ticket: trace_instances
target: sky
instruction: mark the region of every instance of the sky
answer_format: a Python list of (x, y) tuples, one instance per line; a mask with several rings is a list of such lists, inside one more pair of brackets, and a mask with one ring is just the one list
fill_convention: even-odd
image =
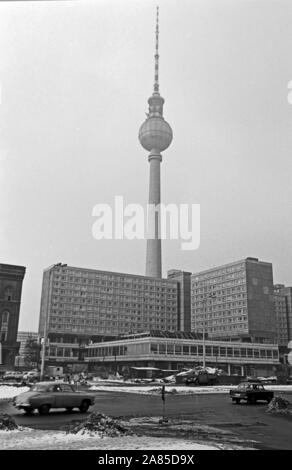
[(292, 142), (292, 105), (288, 101), (288, 84), (292, 79), (292, 2), (288, 0), (241, 1), (227, 0), (89, 0), (78, 1), (0, 2), (0, 83), (1, 87), (0, 128), (0, 262), (27, 266), (23, 287), (19, 330), (37, 330), (43, 269), (57, 262), (75, 266), (139, 274), (145, 273), (146, 242), (142, 240), (95, 240), (92, 235), (92, 208), (99, 203), (113, 204), (115, 195), (123, 196), (125, 203), (147, 204), (149, 165), (146, 152), (138, 141), (138, 129), (146, 117), (147, 101), (153, 90), (155, 12), (156, 4), (160, 5), (160, 91), (165, 100), (164, 115), (174, 131), (173, 143), (164, 153), (161, 171), (162, 199), (164, 203), (201, 204), (201, 243), (197, 250), (183, 251), (179, 240), (163, 240), (163, 275), (173, 268), (196, 272), (250, 256), (273, 263), (274, 282), (292, 285), (292, 210), (291, 158)]

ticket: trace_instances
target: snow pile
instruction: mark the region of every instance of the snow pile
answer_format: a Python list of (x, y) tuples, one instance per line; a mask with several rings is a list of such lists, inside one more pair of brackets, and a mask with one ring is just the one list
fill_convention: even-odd
[(0, 386), (0, 401), (10, 399), (20, 394), (29, 390), (29, 387), (19, 387), (3, 385), (4, 386)]
[(62, 431), (32, 429), (24, 428), (22, 432), (12, 431), (0, 431), (0, 450), (110, 450), (166, 450), (217, 450), (221, 449), (228, 450), (241, 450), (244, 448), (234, 444), (224, 443), (215, 443), (207, 441), (203, 443), (189, 440), (164, 437), (142, 436), (105, 437), (104, 439), (97, 439), (97, 435), (90, 436), (87, 434), (67, 434)]
[(81, 421), (73, 422), (67, 429), (67, 433), (79, 434), (98, 435), (101, 437), (118, 437), (124, 435), (128, 435), (133, 434), (128, 429), (121, 425), (118, 419), (112, 418), (101, 413), (92, 413), (87, 420), (80, 422)]
[[(102, 391), (131, 393), (147, 395), (155, 395), (161, 393), (161, 387), (156, 387), (143, 385), (139, 386), (115, 386), (99, 385), (90, 386), (90, 390), (95, 391)], [(170, 388), (165, 387), (165, 392), (168, 393), (170, 389), (172, 394), (177, 393), (181, 395), (201, 394), (224, 393), (229, 393), (229, 390), (237, 387), (235, 386), (222, 386), (199, 386), (195, 387), (177, 386), (174, 388), (168, 389)]]
[(289, 401), (281, 397), (274, 397), (271, 402), (270, 402), (266, 411), (268, 413), (273, 413), (288, 414), (292, 414), (292, 410), (291, 405)]
[(10, 415), (3, 413), (1, 413), (0, 416), (0, 430), (3, 431), (12, 431), (18, 429), (18, 427), (15, 421)]

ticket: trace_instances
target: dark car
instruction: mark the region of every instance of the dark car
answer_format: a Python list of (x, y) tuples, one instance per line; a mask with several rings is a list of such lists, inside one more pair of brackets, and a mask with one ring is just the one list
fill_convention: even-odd
[(94, 395), (87, 393), (75, 390), (74, 386), (63, 383), (41, 382), (32, 386), (30, 390), (19, 395), (14, 398), (13, 403), (16, 408), (24, 410), (27, 413), (32, 413), (36, 408), (40, 414), (48, 414), (51, 408), (63, 408), (69, 411), (73, 411), (73, 408), (77, 408), (83, 413), (87, 411), (89, 407), (94, 404)]
[(267, 391), (261, 383), (257, 382), (243, 382), (238, 385), (239, 386), (235, 389), (230, 390), (230, 396), (233, 402), (239, 404), (241, 400), (243, 400), (250, 404), (254, 404), (258, 401), (266, 401), (268, 404), (273, 399), (274, 393), (271, 391)]

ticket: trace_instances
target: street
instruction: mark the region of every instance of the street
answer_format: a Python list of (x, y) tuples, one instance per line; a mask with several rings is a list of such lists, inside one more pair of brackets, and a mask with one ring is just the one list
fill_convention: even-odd
[[(232, 404), (228, 394), (203, 394), (199, 395), (166, 395), (166, 417), (171, 418), (190, 420), (197, 425), (208, 426), (232, 432), (240, 439), (257, 442), (254, 447), (262, 449), (292, 449), (292, 416), (272, 415), (265, 413), (267, 404), (248, 405), (244, 403), (238, 405)], [(156, 395), (142, 395), (131, 393), (106, 391), (102, 392), (96, 391), (96, 404), (89, 410), (103, 413), (110, 416), (127, 418), (147, 416), (158, 417), (162, 416), (162, 404), (161, 397)], [(11, 403), (3, 402), (0, 406), (1, 412), (6, 412), (14, 417), (18, 425), (39, 429), (61, 430), (72, 420), (86, 419), (87, 414), (82, 414), (77, 410), (70, 413), (60, 410), (53, 410), (46, 416), (41, 416), (36, 412), (30, 417), (15, 409)], [(286, 393), (281, 394), (282, 398), (292, 399), (292, 394)]]

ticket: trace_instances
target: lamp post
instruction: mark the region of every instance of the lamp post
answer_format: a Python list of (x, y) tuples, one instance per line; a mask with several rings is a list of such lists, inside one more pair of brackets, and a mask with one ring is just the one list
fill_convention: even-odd
[(206, 295), (202, 301), (203, 305), (204, 305), (203, 314), (203, 367), (205, 370), (206, 364), (206, 350), (205, 341), (206, 317), (206, 313), (207, 309), (206, 308), (207, 302), (209, 299), (213, 299), (217, 297), (216, 296), (213, 292), (212, 294)]

